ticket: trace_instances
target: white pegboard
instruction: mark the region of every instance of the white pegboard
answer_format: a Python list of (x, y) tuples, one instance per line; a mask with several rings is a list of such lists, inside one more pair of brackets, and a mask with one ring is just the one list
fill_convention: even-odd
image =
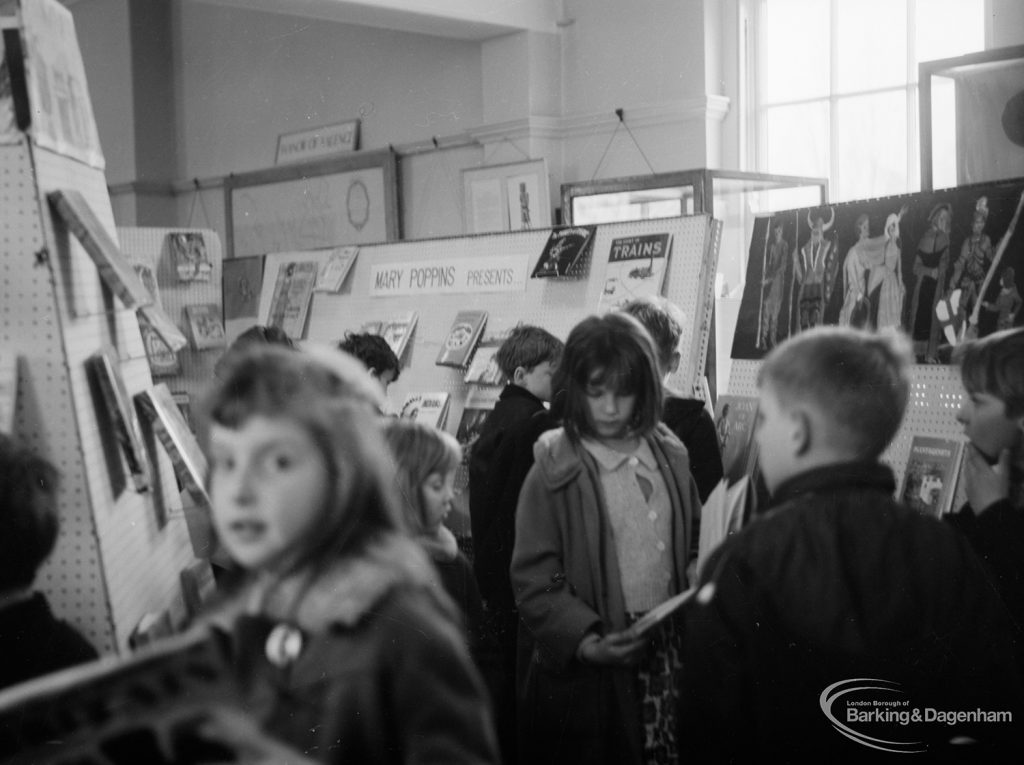
[[(964, 441), (963, 427), (955, 418), (964, 396), (957, 367), (938, 365), (913, 365), (911, 376), (911, 396), (901, 427), (881, 459), (892, 468), (899, 483), (908, 460), (912, 438), (916, 435), (940, 437)], [(761, 361), (733, 360), (730, 374), (729, 395), (757, 396), (757, 376)], [(963, 501), (962, 486), (958, 490), (957, 505)]]
[(19, 357), (14, 437), (55, 465), (61, 474), (58, 499), (61, 528), (56, 548), (37, 579), (37, 586), (47, 595), (56, 614), (76, 625), (101, 652), (113, 651), (115, 642), (107, 602), (106, 586), (91, 513), (91, 505), (76, 418), (51, 268), (36, 257), (46, 252), (36, 182), (27, 140), (19, 144), (0, 146), (0, 199), (4, 213), (0, 217), (0, 346)]
[(521, 257), (529, 275), (550, 235), (547, 229), (530, 231), (363, 246), (340, 294), (314, 293), (305, 339), (334, 345), (348, 330), (357, 331), (366, 321), (386, 319), (411, 310), (418, 312), (418, 323), (405, 354), (401, 375), (388, 392), (395, 409), (411, 392), (448, 391), (452, 396), (444, 429), (454, 434), (461, 418), (468, 387), (463, 380), (464, 371), (435, 365), (435, 361), (457, 311), (464, 309), (484, 309), (489, 313), (485, 334), (501, 332), (521, 322), (539, 325), (563, 339), (581, 319), (597, 312), (598, 301), (605, 282), (605, 265), (613, 238), (669, 232), (674, 238), (663, 294), (682, 308), (691, 326), (680, 344), (683, 362), (676, 384), (681, 390), (691, 390), (703, 372), (709, 317), (705, 308), (710, 298), (708, 274), (715, 274), (717, 260), (715, 228), (707, 215), (598, 226), (588, 275), (578, 280), (526, 279), (525, 290), (517, 292), (440, 294), (425, 296), (370, 297), (370, 267), (381, 264), (469, 257), (481, 259), (504, 257)]
[[(190, 337), (185, 310), (188, 305), (215, 304), (222, 307), (222, 247), (220, 237), (213, 230), (203, 229), (119, 227), (117, 231), (122, 250), (132, 263), (149, 265), (156, 277), (161, 302), (165, 312), (186, 336)], [(217, 348), (196, 351), (190, 343), (177, 353), (181, 368), (180, 374), (157, 378), (157, 382), (165, 382), (173, 393), (187, 393), (194, 406), (213, 379), (213, 367), (225, 349)], [(209, 281), (181, 281), (177, 278), (176, 265), (168, 244), (168, 234), (183, 232), (202, 234), (212, 269)]]
[[(105, 344), (114, 347), (122, 361), (120, 369), (130, 396), (153, 385), (135, 313), (104, 293), (95, 265), (45, 203), (47, 192), (63, 188), (78, 189), (116, 241), (112, 210), (103, 172), (37, 147), (35, 157), (40, 213), (55, 275), (57, 303), (77, 428), (64, 436), (79, 442), (106, 591), (103, 607), (109, 610), (116, 647), (123, 650), (134, 627), (145, 613), (180, 607), (179, 573), (193, 558), (183, 517), (176, 515), (163, 525), (153, 494), (159, 485), (164, 509), (180, 505), (170, 462), (159, 448), (155, 450), (159, 480), (149, 494), (137, 494), (129, 486), (118, 491), (112, 479), (120, 466), (110, 464), (121, 456), (106, 454), (100, 432), (101, 425), (85, 371), (85, 360)], [(79, 313), (72, 295), (100, 295), (101, 313)], [(101, 604), (83, 602), (79, 608), (97, 609)]]

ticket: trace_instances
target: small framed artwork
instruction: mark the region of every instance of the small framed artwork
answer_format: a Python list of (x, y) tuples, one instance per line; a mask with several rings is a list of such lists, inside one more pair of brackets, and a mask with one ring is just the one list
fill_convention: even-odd
[(481, 167), (463, 170), (465, 230), (469, 234), (547, 228), (551, 227), (551, 214), (548, 172), (545, 158), (517, 163)]
[(107, 346), (91, 356), (86, 361), (87, 368), (99, 389), (102, 401), (101, 417), (105, 418), (112, 428), (125, 459), (136, 492), (146, 492), (150, 487), (150, 470), (140, 425), (120, 371), (120, 362), (116, 352)]

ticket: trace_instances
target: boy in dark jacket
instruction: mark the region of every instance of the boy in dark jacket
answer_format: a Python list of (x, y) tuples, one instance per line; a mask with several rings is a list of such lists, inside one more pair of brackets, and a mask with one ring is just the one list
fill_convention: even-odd
[(499, 741), (504, 762), (515, 762), (515, 669), (517, 616), (509, 573), (515, 534), (515, 511), (521, 486), (533, 462), (533, 444), (539, 434), (554, 425), (544, 405), (552, 396), (551, 377), (563, 350), (563, 342), (539, 326), (521, 325), (513, 329), (496, 353), (496, 360), (507, 382), (495, 407), (486, 420), (469, 456), (469, 501), (475, 575), (485, 607), (485, 621), (501, 655), (498, 676), (486, 678), (494, 696)]
[[(703, 401), (686, 396), (664, 384), (664, 399), (662, 420), (683, 443), (689, 455), (691, 473), (697, 486), (702, 504), (724, 476), (722, 457), (714, 421)], [(638, 319), (651, 336), (657, 350), (659, 370), (663, 380), (678, 370), (681, 360), (679, 346), (683, 330), (682, 310), (664, 298), (633, 299), (620, 309)]]
[(768, 512), (722, 544), (704, 566), (696, 598), (686, 608), (682, 678), (683, 719), (699, 752), (689, 752), (694, 761), (744, 761), (771, 755), (792, 760), (864, 761), (880, 750), (994, 762), (1020, 747), (1021, 681), (1013, 650), (1008, 616), (968, 543), (947, 525), (897, 504), (892, 471), (878, 460), (898, 430), (909, 396), (910, 347), (903, 336), (870, 334), (847, 328), (816, 328), (788, 340), (768, 355), (759, 372), (760, 403), (755, 429), (762, 472), (772, 497)]

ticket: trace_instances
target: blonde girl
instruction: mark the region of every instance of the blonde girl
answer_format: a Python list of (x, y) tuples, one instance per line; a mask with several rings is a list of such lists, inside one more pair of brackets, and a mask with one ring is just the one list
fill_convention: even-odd
[(452, 509), (456, 471), (461, 461), (462, 448), (453, 436), (432, 426), (405, 419), (393, 419), (385, 425), (385, 437), (395, 460), (395, 480), (407, 524), (431, 558), (439, 574), (439, 584), (460, 608), (466, 621), (467, 635), (472, 649), (476, 652), (480, 645), (483, 604), (470, 562), (459, 549), (456, 538), (443, 522)]

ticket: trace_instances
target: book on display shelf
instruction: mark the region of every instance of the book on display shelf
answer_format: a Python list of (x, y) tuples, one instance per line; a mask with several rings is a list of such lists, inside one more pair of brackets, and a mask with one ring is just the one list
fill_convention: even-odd
[(952, 439), (915, 435), (912, 439), (908, 460), (903, 473), (899, 495), (900, 501), (919, 512), (937, 517), (950, 512), (955, 495), (956, 485), (963, 456), (963, 442)]
[(725, 480), (730, 487), (746, 476), (752, 476), (756, 469), (757, 452), (753, 437), (755, 420), (758, 407), (758, 398), (754, 396), (722, 395), (716, 400), (714, 419), (723, 463)]
[(552, 229), (548, 239), (531, 275), (531, 278), (550, 278), (573, 277), (582, 275), (583, 266), (587, 259), (596, 233), (596, 226), (576, 226)]
[(599, 309), (603, 311), (620, 307), (630, 301), (647, 297), (656, 297), (662, 294), (672, 242), (671, 234), (663, 233), (613, 239), (605, 272), (604, 283), (598, 304)]
[(475, 309), (458, 311), (447, 334), (435, 363), (441, 366), (449, 366), (461, 369), (465, 368), (483, 332), (488, 316), (487, 311)]
[(173, 232), (167, 234), (168, 247), (178, 280), (182, 282), (199, 281), (210, 281), (212, 272), (212, 266), (203, 234), (199, 232)]
[(502, 385), (505, 379), (496, 358), (497, 353), (507, 336), (507, 332), (500, 335), (484, 337), (479, 343), (474, 354), (464, 377), (465, 382), (481, 385), (496, 386)]
[(345, 246), (335, 248), (331, 251), (327, 260), (321, 267), (318, 273), (314, 291), (336, 293), (340, 291), (354, 263), (359, 251), (359, 246)]
[(412, 393), (407, 396), (399, 412), (400, 417), (413, 420), (439, 428), (443, 427), (444, 421), (448, 411), (450, 400), (450, 394), (446, 392), (431, 392), (429, 393)]
[(185, 310), (191, 334), (193, 346), (196, 350), (203, 350), (215, 348), (223, 348), (225, 344), (225, 335), (220, 306), (215, 304), (200, 304), (186, 306)]
[(101, 417), (105, 418), (115, 435), (131, 476), (136, 492), (146, 492), (150, 487), (151, 473), (140, 424), (131, 398), (128, 394), (120, 369), (120, 359), (112, 347), (104, 347), (86, 360), (87, 369), (98, 389), (101, 400)]
[(410, 311), (380, 322), (379, 331), (373, 334), (379, 334), (387, 343), (397, 358), (401, 361), (418, 321), (418, 314), (414, 311)]

